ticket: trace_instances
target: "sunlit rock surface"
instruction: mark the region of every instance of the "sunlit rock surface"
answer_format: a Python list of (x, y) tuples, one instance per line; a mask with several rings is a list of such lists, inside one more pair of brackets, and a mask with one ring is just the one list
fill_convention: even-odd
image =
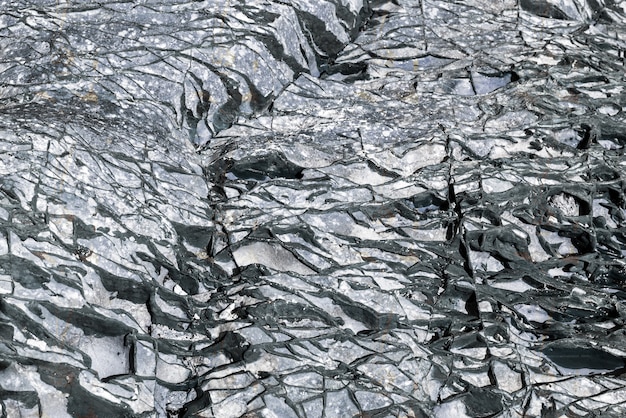
[(321, 0), (313, 2), (146, 2), (107, 3), (0, 2), (0, 415), (6, 417), (428, 417), (624, 416), (626, 412), (626, 336), (623, 329), (626, 307), (625, 95), (626, 3), (611, 0), (393, 1)]

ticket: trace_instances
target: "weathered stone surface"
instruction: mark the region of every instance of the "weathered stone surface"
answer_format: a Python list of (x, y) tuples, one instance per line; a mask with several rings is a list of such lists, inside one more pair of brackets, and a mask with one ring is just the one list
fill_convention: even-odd
[(250, 1), (67, 3), (36, 1), (0, 2), (0, 411), (2, 416), (282, 417), (423, 416), (624, 416), (624, 402), (626, 227), (624, 136), (626, 8), (613, 1), (539, 1), (329, 0), (299, 3)]

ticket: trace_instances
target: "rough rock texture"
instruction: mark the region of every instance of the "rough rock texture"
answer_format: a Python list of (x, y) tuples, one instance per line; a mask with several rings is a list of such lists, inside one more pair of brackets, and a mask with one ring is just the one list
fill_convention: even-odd
[(151, 1), (106, 3), (0, 2), (0, 415), (4, 417), (425, 417), (626, 416), (626, 337), (623, 327), (626, 314), (625, 85), (626, 3), (612, 0), (511, 1), (355, 0), (158, 2)]

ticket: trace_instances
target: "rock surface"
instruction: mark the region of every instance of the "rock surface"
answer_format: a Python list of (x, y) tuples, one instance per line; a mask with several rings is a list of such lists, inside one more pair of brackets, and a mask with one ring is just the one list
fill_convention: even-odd
[(431, 0), (205, 1), (81, 3), (36, 1), (0, 2), (0, 417), (111, 417), (424, 417), (625, 416), (626, 312), (625, 90), (626, 3), (612, 0), (435, 1)]

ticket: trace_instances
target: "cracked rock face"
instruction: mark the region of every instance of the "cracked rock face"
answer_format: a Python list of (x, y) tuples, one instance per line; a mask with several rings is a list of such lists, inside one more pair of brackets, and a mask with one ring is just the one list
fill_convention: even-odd
[(625, 415), (626, 303), (625, 97), (626, 3), (612, 0), (512, 1), (355, 0), (206, 2), (150, 0), (99, 4), (49, 1), (0, 1), (0, 417), (492, 417)]

